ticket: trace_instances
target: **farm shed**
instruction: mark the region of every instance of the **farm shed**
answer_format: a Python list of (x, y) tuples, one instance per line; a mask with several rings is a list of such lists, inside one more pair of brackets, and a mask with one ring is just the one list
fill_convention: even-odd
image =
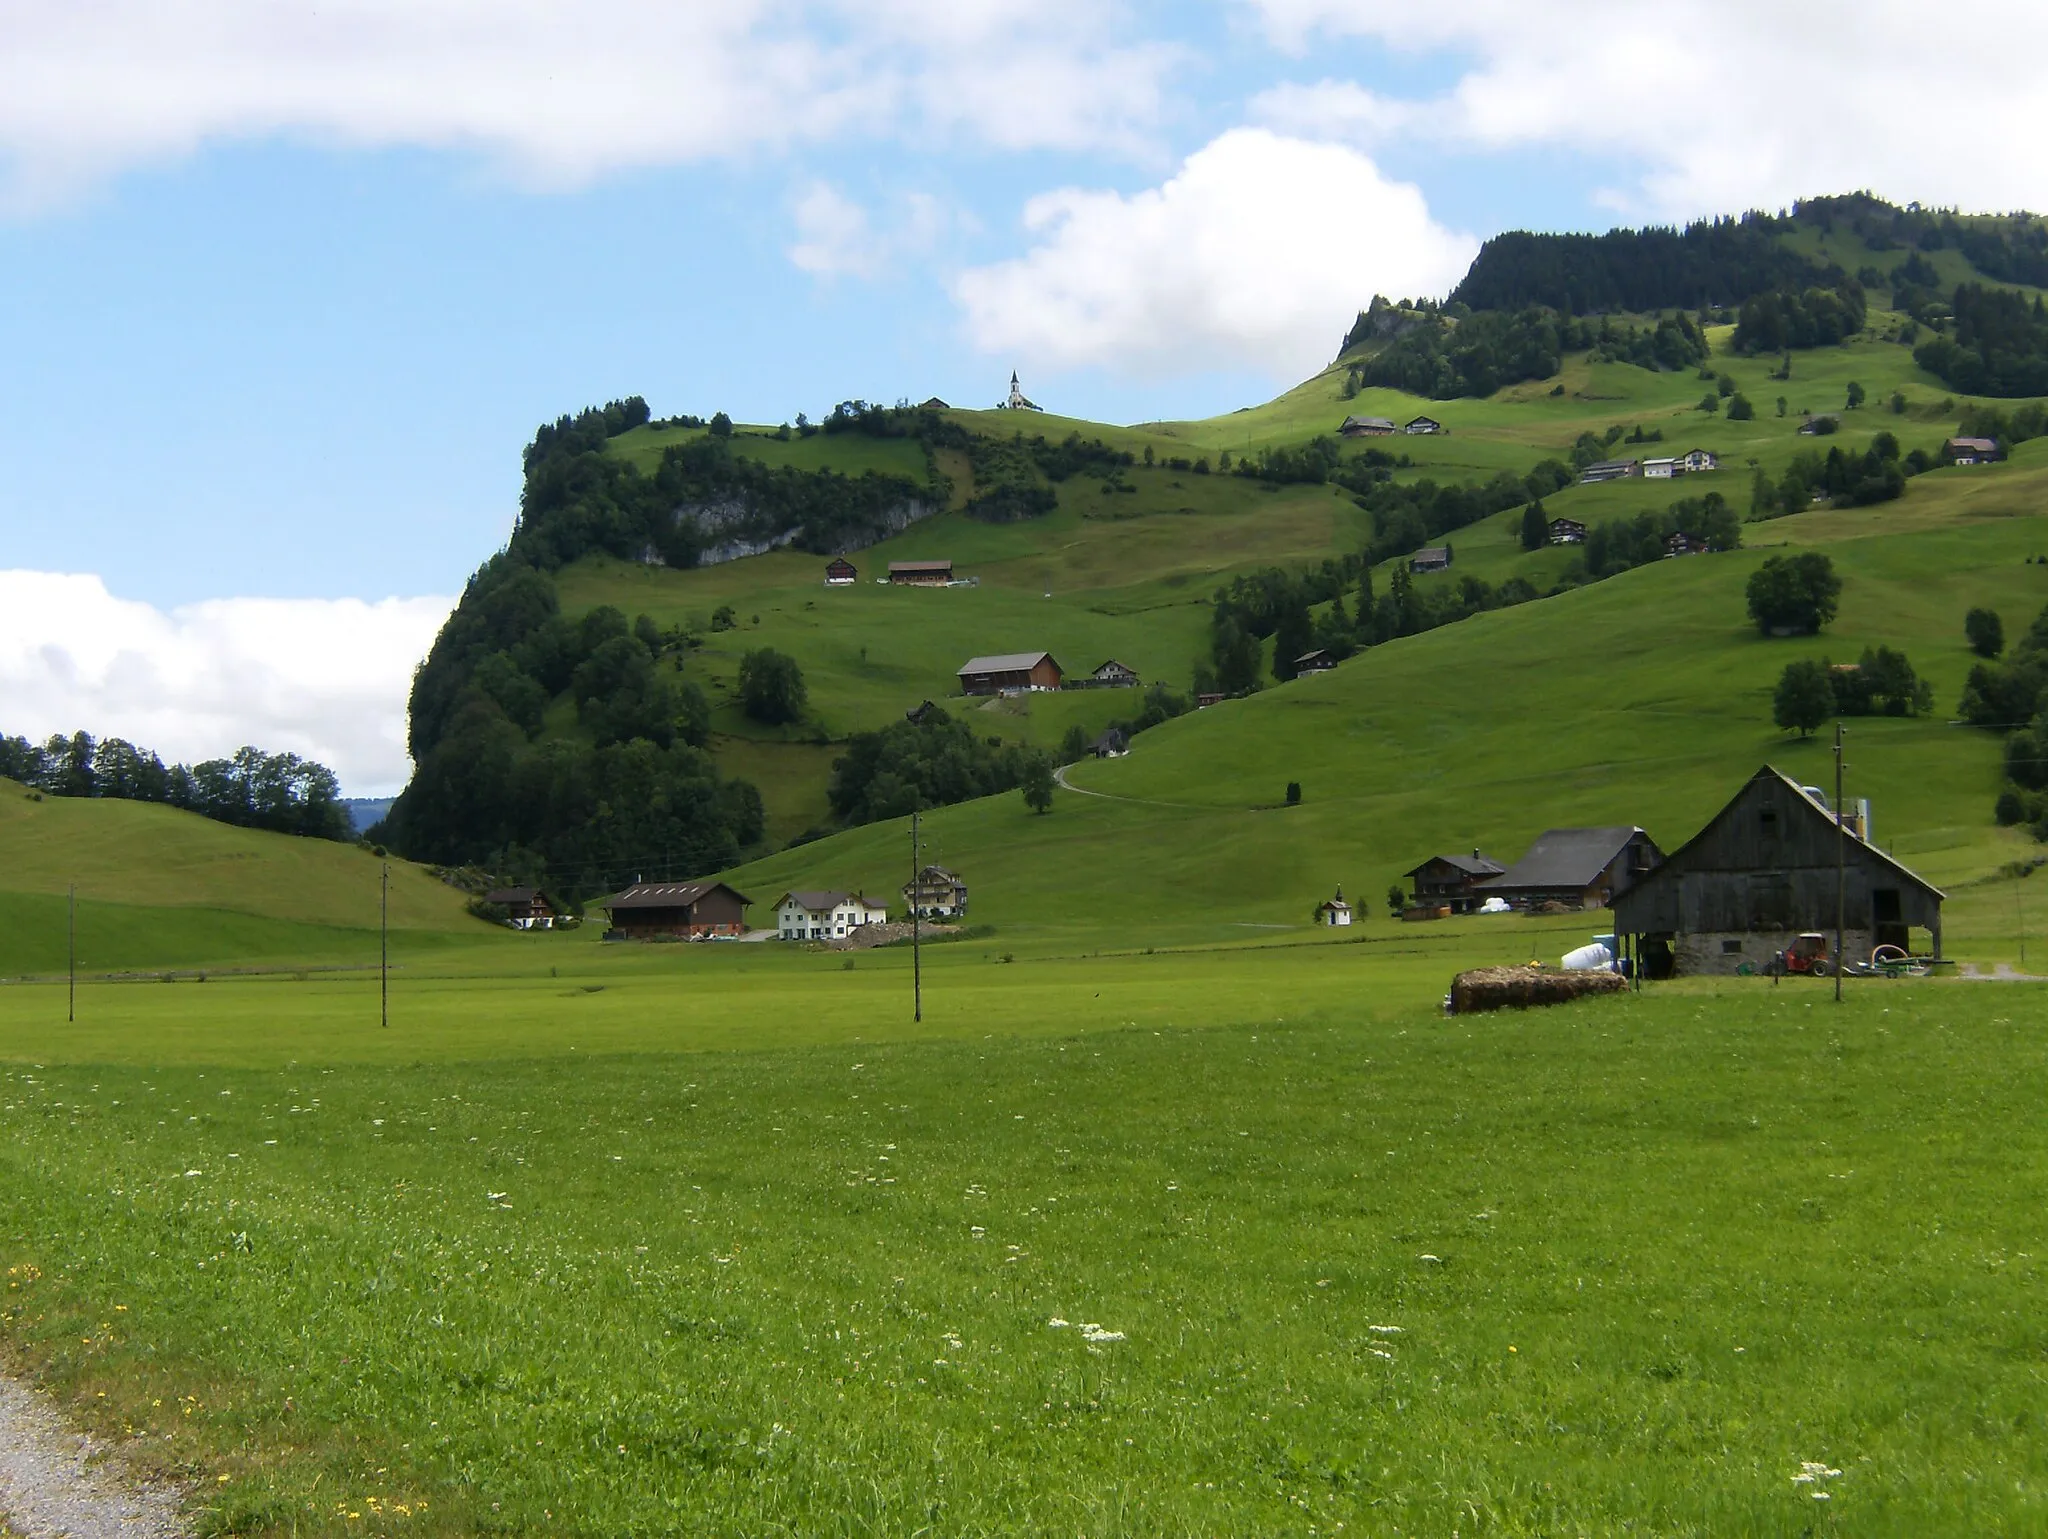
[(1404, 874), (1409, 881), (1417, 907), (1449, 907), (1453, 913), (1470, 913), (1489, 895), (1478, 886), (1503, 873), (1506, 867), (1476, 849), (1469, 856), (1444, 854), (1436, 855)]
[[(1940, 957), (1942, 892), (1858, 834), (1853, 818), (1841, 824), (1821, 800), (1773, 767), (1765, 766), (1700, 832), (1614, 902), (1616, 933), (1634, 937), (1649, 974), (1655, 977), (1665, 956), (1679, 974), (1727, 973), (1764, 967), (1801, 932), (1822, 931), (1832, 936), (1837, 917), (1837, 858), (1842, 859), (1844, 952), (1850, 960), (1863, 960), (1880, 944)], [(1926, 932), (1928, 947), (1914, 945), (1914, 931)]]
[(517, 929), (551, 929), (557, 912), (543, 891), (534, 887), (510, 887), (491, 890), (484, 895), (484, 902), (506, 909), (508, 924)]
[(913, 882), (905, 884), (902, 890), (907, 906), (925, 918), (948, 918), (967, 913), (968, 906), (968, 886), (960, 877), (941, 865), (928, 863)]
[(1036, 690), (1058, 690), (1062, 676), (1059, 665), (1049, 652), (1037, 651), (972, 658), (957, 671), (963, 693), (969, 695), (993, 695), (1006, 692)]
[(745, 931), (744, 909), (754, 901), (723, 882), (697, 883), (637, 883), (594, 905), (606, 911), (610, 922), (606, 937), (637, 940), (682, 939), (740, 935)]
[(1644, 459), (1641, 464), (1641, 475), (1647, 479), (1670, 479), (1682, 471), (1680, 462), (1675, 456)]
[(1433, 435), (1445, 432), (1443, 424), (1436, 419), (1421, 414), (1404, 424), (1402, 430), (1405, 435)]
[(1398, 430), (1392, 419), (1352, 415), (1345, 418), (1340, 428), (1340, 436), (1348, 438), (1368, 436), (1384, 436), (1393, 434)]
[(1600, 827), (1551, 829), (1539, 836), (1521, 860), (1475, 890), (1481, 899), (1498, 896), (1523, 909), (1551, 902), (1570, 908), (1601, 909), (1662, 862), (1662, 852), (1644, 830), (1635, 826)]
[(887, 573), (888, 583), (895, 585), (943, 586), (953, 581), (953, 561), (948, 560), (918, 560), (889, 562)]
[(1641, 471), (1640, 463), (1632, 459), (1590, 463), (1581, 472), (1579, 479), (1580, 484), (1591, 484), (1629, 477), (1638, 476)]
[(1449, 545), (1420, 548), (1409, 560), (1410, 571), (1418, 574), (1447, 570), (1452, 563), (1452, 551)]

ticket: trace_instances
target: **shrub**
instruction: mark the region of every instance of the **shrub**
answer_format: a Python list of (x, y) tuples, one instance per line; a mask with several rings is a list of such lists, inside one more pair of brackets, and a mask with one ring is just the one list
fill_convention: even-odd
[(1302, 796), (1301, 784), (1297, 781), (1291, 781), (1286, 784), (1285, 795), (1285, 801), (1288, 806), (1296, 806), (1301, 802)]
[(1828, 719), (1836, 704), (1827, 665), (1810, 659), (1802, 659), (1786, 665), (1774, 692), (1773, 703), (1773, 721), (1781, 729), (1798, 731), (1802, 737), (1808, 736)]
[(1987, 608), (1978, 607), (1969, 610), (1965, 622), (1965, 633), (1971, 650), (1981, 657), (1989, 659), (1998, 656), (2004, 647), (2002, 620), (1996, 612)]
[(807, 702), (807, 693), (800, 669), (795, 660), (771, 648), (751, 650), (742, 659), (739, 671), (739, 684), (742, 707), (749, 717), (770, 725), (792, 722), (800, 717)]
[(1755, 414), (1753, 405), (1745, 395), (1736, 392), (1729, 400), (1726, 413), (1729, 420), (1736, 421), (1746, 421), (1753, 420)]
[(1817, 552), (1806, 552), (1792, 557), (1771, 556), (1750, 576), (1746, 592), (1749, 615), (1764, 634), (1815, 634), (1835, 617), (1842, 584), (1827, 556)]

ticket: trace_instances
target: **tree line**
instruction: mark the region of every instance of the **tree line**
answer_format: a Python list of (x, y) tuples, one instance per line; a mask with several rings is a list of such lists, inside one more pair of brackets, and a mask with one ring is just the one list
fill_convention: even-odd
[[(1487, 396), (1506, 385), (1556, 376), (1567, 352), (1588, 351), (1599, 361), (1624, 361), (1652, 370), (1678, 370), (1698, 364), (1709, 354), (1706, 338), (1692, 317), (1681, 311), (1663, 315), (1646, 328), (1601, 317), (1597, 322), (1574, 319), (1570, 312), (1536, 305), (1512, 311), (1471, 309), (1456, 303), (1440, 309), (1425, 301), (1413, 305), (1413, 323), (1391, 330), (1391, 340), (1352, 371), (1360, 384), (1390, 388), (1438, 399)], [(1389, 329), (1383, 324), (1390, 303), (1378, 295), (1344, 340), (1346, 350)]]
[(0, 734), (0, 775), (46, 795), (127, 800), (165, 804), (234, 826), (343, 841), (356, 838), (333, 771), (323, 765), (289, 754), (244, 747), (228, 758), (166, 765), (158, 754), (114, 736), (99, 740), (82, 731), (52, 736), (43, 744)]

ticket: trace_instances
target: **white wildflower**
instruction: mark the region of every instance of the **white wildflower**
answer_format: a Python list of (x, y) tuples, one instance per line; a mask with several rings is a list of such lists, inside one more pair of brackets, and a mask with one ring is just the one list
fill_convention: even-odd
[(1387, 1335), (1400, 1334), (1404, 1333), (1404, 1328), (1394, 1325), (1376, 1325), (1368, 1325), (1368, 1330), (1376, 1334)]
[(1434, 1254), (1424, 1253), (1417, 1258), (1422, 1262), (1434, 1264), (1440, 1264), (1440, 1258)]
[(1125, 1332), (1106, 1330), (1098, 1324), (1091, 1323), (1082, 1325), (1081, 1332), (1084, 1339), (1091, 1343), (1104, 1343), (1126, 1340)]
[(1062, 1318), (1055, 1316), (1048, 1321), (1049, 1328), (1056, 1329), (1068, 1328), (1069, 1322)]

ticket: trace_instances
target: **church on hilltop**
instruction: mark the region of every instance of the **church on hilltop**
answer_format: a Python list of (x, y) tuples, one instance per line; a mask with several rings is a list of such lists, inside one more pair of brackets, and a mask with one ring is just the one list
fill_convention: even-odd
[(1027, 398), (1022, 392), (1017, 373), (1013, 370), (1008, 396), (998, 409), (1043, 411), (1038, 405)]

